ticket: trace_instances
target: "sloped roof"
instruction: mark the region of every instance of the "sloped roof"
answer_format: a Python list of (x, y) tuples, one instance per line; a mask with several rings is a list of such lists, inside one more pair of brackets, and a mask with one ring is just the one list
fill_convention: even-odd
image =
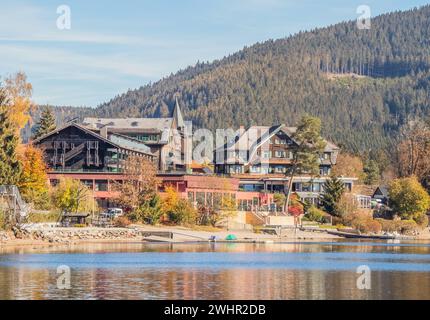
[[(288, 127), (284, 125), (277, 125), (273, 126), (251, 126), (248, 130), (241, 132), (237, 129), (235, 138), (231, 141), (227, 143), (222, 147), (217, 150), (223, 149), (240, 150), (250, 150), (261, 145), (262, 144), (279, 132), (282, 131), (288, 136), (290, 137), (297, 131), (297, 127)], [(325, 140), (326, 144), (325, 151), (327, 152), (340, 149), (335, 144), (329, 141)]]
[(374, 197), (376, 195), (379, 194), (383, 196), (387, 197), (389, 193), (388, 188), (388, 187), (384, 185), (380, 185), (382, 186), (377, 187), (373, 194)]
[(112, 141), (106, 138), (83, 126), (76, 123), (69, 123), (64, 126), (57, 129), (33, 141), (34, 144), (37, 144), (43, 140), (66, 129), (70, 127), (74, 127), (79, 129), (92, 136), (104, 142), (113, 146), (113, 147), (128, 150), (145, 154), (152, 156), (156, 156), (148, 150), (150, 148), (146, 149), (142, 146), (137, 147), (130, 144), (120, 140), (116, 141)]
[(95, 129), (97, 130), (107, 126), (108, 127), (122, 129), (136, 128), (137, 129), (157, 129), (161, 131), (165, 129), (170, 129), (172, 125), (173, 118), (85, 118), (82, 125), (88, 128)]
[(83, 126), (95, 130), (99, 130), (103, 128), (110, 128), (118, 130), (124, 129), (147, 130), (153, 129), (158, 130), (161, 134), (160, 143), (167, 143), (169, 138), (170, 131), (172, 127), (173, 123), (173, 118), (85, 118), (83, 122)]

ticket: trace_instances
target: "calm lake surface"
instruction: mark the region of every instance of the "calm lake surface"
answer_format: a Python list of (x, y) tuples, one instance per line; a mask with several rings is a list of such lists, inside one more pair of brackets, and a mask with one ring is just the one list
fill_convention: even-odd
[[(97, 244), (62, 247), (13, 249), (0, 248), (0, 299), (430, 299), (430, 244), (417, 242), (388, 243), (384, 242), (332, 242), (328, 243), (242, 244)], [(371, 271), (371, 290), (361, 290), (357, 288), (357, 267), (367, 265)], [(57, 268), (63, 264), (71, 268), (71, 288), (67, 290), (57, 288)]]

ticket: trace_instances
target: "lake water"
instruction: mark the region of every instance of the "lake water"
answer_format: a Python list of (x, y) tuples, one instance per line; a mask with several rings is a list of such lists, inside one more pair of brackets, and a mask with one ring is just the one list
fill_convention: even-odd
[[(403, 243), (371, 242), (331, 242), (327, 243), (240, 244), (107, 244), (85, 245), (66, 247), (11, 249), (0, 248), (0, 299), (430, 299), (430, 244), (417, 242)], [(357, 279), (361, 276), (357, 272), (357, 268), (364, 265), (371, 269), (371, 289), (357, 289)], [(70, 289), (59, 289), (57, 283), (59, 266), (68, 266), (71, 272)]]

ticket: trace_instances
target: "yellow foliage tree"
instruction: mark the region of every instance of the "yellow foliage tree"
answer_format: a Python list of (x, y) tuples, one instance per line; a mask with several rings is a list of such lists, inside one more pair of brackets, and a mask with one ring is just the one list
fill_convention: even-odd
[(41, 150), (30, 145), (27, 145), (19, 155), (19, 159), (22, 165), (22, 172), (19, 184), (20, 191), (26, 201), (34, 204), (36, 208), (45, 209), (49, 209), (49, 197), (48, 178), (46, 170), (46, 165), (43, 159), (43, 154)]
[(18, 133), (31, 119), (30, 112), (33, 107), (31, 100), (32, 92), (32, 87), (31, 83), (27, 82), (27, 78), (26, 74), (22, 72), (18, 72), (17, 74), (11, 75), (4, 80), (4, 87), (8, 96), (10, 107), (9, 111), (10, 113), (10, 118), (14, 125)]
[(395, 213), (399, 215), (403, 219), (407, 219), (421, 220), (430, 207), (430, 196), (418, 181), (417, 177), (411, 176), (413, 177), (397, 179), (392, 182), (389, 187), (389, 193), (390, 205)]
[(182, 199), (176, 190), (173, 186), (167, 186), (165, 190), (165, 195), (162, 201), (162, 205), (161, 206), (162, 212), (166, 215), (169, 222), (179, 224), (195, 224), (197, 216), (197, 212), (189, 202), (188, 200)]
[(166, 213), (174, 211), (174, 210), (178, 204), (179, 200), (179, 196), (176, 190), (173, 186), (170, 185), (165, 188), (165, 196), (163, 197), (162, 204), (162, 211)]
[(53, 190), (53, 194), (52, 196), (54, 205), (59, 209), (66, 213), (89, 212), (95, 212), (97, 209), (97, 204), (95, 200), (91, 190), (86, 186), (78, 180), (62, 177), (59, 182), (58, 186)]

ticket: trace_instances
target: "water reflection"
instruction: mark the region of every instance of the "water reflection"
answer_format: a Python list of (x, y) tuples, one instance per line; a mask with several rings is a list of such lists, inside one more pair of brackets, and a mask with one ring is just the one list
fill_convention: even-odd
[[(165, 245), (124, 244), (106, 245), (85, 245), (66, 247), (7, 249), (3, 248), (0, 257), (0, 299), (217, 299), (221, 300), (232, 299), (430, 299), (430, 246), (422, 243), (416, 244), (388, 245), (384, 243), (317, 243), (303, 244), (291, 243), (282, 245), (242, 244)], [(359, 290), (356, 286), (357, 275), (354, 266), (364, 262), (373, 265), (372, 290)], [(56, 265), (72, 263), (72, 288), (68, 290), (57, 289)]]

